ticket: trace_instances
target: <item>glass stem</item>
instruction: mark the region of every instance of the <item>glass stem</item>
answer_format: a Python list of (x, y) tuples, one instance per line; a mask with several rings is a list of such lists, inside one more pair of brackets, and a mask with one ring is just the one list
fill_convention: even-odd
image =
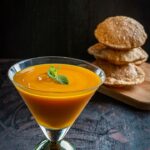
[(46, 128), (40, 125), (40, 127), (42, 130), (44, 134), (47, 138), (48, 139), (52, 142), (56, 143), (57, 142), (62, 140), (70, 128), (70, 127), (62, 129), (56, 130)]
[(60, 150), (61, 149), (60, 142), (50, 142), (50, 150)]

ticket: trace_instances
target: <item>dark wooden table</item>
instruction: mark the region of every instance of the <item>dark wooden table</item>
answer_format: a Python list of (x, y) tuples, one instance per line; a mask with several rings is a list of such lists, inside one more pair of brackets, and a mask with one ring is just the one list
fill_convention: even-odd
[[(95, 95), (67, 134), (66, 139), (75, 144), (78, 150), (150, 150), (150, 111), (141, 111), (126, 105), (115, 100), (109, 97), (96, 93)], [(0, 60), (0, 150), (33, 150), (35, 144), (41, 141), (44, 137), (42, 132), (31, 115), (21, 98), (13, 86), (8, 79), (7, 75), (7, 71), (10, 66), (16, 61), (12, 60)]]

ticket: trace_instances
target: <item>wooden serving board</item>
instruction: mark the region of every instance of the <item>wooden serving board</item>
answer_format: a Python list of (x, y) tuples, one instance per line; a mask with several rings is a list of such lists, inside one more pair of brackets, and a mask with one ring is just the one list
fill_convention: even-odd
[(111, 97), (115, 99), (130, 105), (140, 109), (146, 110), (150, 110), (150, 64), (146, 63), (143, 63), (141, 66), (141, 67), (144, 71), (146, 75), (145, 81), (141, 84), (128, 88), (113, 88), (104, 86), (104, 85), (99, 88), (98, 91), (101, 93)]

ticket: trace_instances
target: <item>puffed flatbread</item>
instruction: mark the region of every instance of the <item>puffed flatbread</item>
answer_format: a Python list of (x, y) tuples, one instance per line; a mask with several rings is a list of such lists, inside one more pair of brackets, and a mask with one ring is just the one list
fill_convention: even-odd
[(140, 65), (148, 60), (147, 59), (146, 57), (145, 59), (144, 59), (134, 62), (135, 65)]
[(106, 79), (104, 83), (106, 85), (114, 87), (126, 87), (135, 85), (139, 84), (143, 82), (145, 77), (145, 74), (141, 68), (135, 65), (130, 63), (131, 64), (120, 66), (114, 65), (102, 60), (98, 59), (97, 61), (96, 59), (96, 65), (97, 65), (102, 69), (103, 69), (106, 75)]
[(125, 50), (127, 49), (131, 49), (137, 47), (141, 47), (145, 42), (147, 38), (147, 34), (145, 32), (144, 28), (139, 22), (132, 18), (124, 16), (116, 16), (114, 17), (110, 17), (106, 19), (98, 25), (95, 31), (95, 36), (99, 42), (103, 43), (103, 44), (113, 48)]
[(139, 65), (147, 60), (148, 56), (148, 55), (141, 47), (137, 48), (134, 48), (130, 50), (126, 51), (122, 51), (114, 49), (111, 48), (104, 45), (100, 43), (96, 43), (98, 44), (95, 44), (90, 47), (89, 46), (88, 53), (95, 56), (95, 58), (100, 58), (104, 60), (106, 60), (111, 63), (113, 64), (120, 65), (124, 65), (130, 63), (134, 63), (138, 65)]

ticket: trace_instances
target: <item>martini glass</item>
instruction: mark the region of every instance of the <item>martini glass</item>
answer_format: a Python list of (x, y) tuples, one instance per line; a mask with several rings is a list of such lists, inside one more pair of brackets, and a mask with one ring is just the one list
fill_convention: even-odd
[[(51, 56), (46, 56), (44, 57), (40, 57), (28, 59), (19, 62), (15, 64), (9, 69), (8, 74), (9, 78), (12, 82), (18, 91), (21, 96), (43, 132), (46, 137), (46, 140), (42, 141), (38, 144), (36, 145), (35, 150), (74, 150), (75, 148), (74, 146), (67, 141), (63, 139), (66, 134), (74, 122), (80, 114), (95, 92), (98, 88), (103, 83), (105, 79), (105, 75), (103, 71), (98, 67), (88, 62), (81, 60), (67, 57)], [(85, 89), (78, 91), (59, 92), (48, 91), (50, 92), (44, 91), (38, 91), (34, 89), (31, 89), (20, 84), (16, 82), (15, 82), (13, 78), (16, 73), (28, 67), (37, 65), (41, 65), (42, 64), (68, 64), (82, 67), (88, 69), (98, 75), (101, 81), (101, 82), (96, 85), (96, 86)], [(45, 122), (53, 124), (53, 127), (49, 127), (48, 125), (44, 125), (43, 121), (44, 122)], [(66, 127), (66, 122), (70, 122), (67, 125)], [(89, 82), (93, 82), (91, 81), (89, 80)]]

